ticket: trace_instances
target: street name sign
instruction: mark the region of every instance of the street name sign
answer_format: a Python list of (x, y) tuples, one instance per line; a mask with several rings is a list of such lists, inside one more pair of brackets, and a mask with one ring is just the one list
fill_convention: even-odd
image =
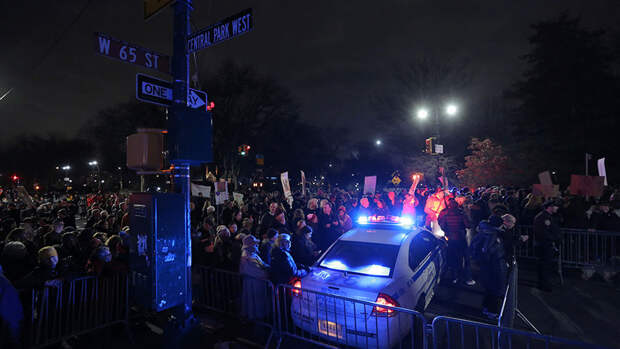
[[(136, 74), (136, 98), (142, 101), (168, 107), (172, 105), (173, 99), (173, 87), (171, 82), (159, 79), (143, 74)], [(189, 88), (187, 106), (193, 109), (204, 109), (206, 112), (207, 100), (207, 92)]]
[(158, 13), (163, 9), (175, 1), (176, 0), (144, 0), (143, 5), (144, 3), (144, 20), (147, 20)]
[(124, 62), (138, 65), (165, 73), (170, 74), (170, 57), (121, 40), (115, 39), (103, 33), (95, 33), (95, 50), (97, 54), (116, 59)]
[(250, 32), (253, 28), (253, 20), (252, 9), (251, 8), (242, 11), (219, 22), (190, 35), (187, 41), (187, 52), (192, 53), (204, 49), (222, 42)]

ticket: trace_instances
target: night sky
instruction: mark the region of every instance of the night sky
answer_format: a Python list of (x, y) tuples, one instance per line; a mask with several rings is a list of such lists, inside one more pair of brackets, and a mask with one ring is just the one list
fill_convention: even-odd
[[(564, 10), (571, 15), (580, 15), (585, 26), (619, 30), (620, 2), (616, 0), (562, 1), (539, 0), (509, 1), (490, 0), (458, 1), (231, 1), (195, 0), (192, 19), (195, 31), (249, 7), (253, 8), (255, 30), (251, 33), (201, 51), (197, 57), (200, 73), (215, 68), (223, 59), (232, 58), (241, 63), (254, 65), (260, 73), (272, 76), (289, 89), (301, 103), (302, 119), (322, 125), (351, 125), (354, 133), (371, 135), (374, 124), (379, 122), (369, 103), (369, 98), (390, 86), (395, 66), (417, 57), (439, 57), (443, 60), (469, 61), (474, 75), (472, 85), (458, 96), (464, 108), (463, 117), (476, 117), (467, 113), (467, 106), (490, 96), (496, 96), (518, 77), (524, 67), (518, 57), (528, 51), (529, 25), (540, 20), (555, 18)], [(89, 1), (16, 1), (0, 0), (0, 96), (13, 86), (14, 91), (0, 102), (0, 141), (6, 141), (22, 133), (55, 133), (73, 137), (83, 123), (103, 108), (135, 99), (135, 73), (140, 72), (165, 78), (156, 72), (96, 55), (93, 36), (96, 31), (167, 54), (171, 54), (172, 36), (172, 9), (167, 9), (146, 23), (143, 19), (142, 0), (93, 0), (81, 17), (48, 55), (48, 49)]]

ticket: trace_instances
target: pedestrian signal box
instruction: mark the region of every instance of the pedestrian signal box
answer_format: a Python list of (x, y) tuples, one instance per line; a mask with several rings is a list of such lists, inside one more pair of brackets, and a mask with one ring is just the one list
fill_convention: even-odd
[(160, 193), (155, 194), (145, 193), (137, 193), (130, 196), (129, 203), (129, 219), (130, 223), (129, 240), (130, 267), (134, 273), (135, 302), (149, 310), (161, 311), (184, 304), (184, 298), (187, 292), (186, 268), (190, 265), (188, 249), (189, 243), (186, 239), (185, 230), (184, 198), (182, 194)]

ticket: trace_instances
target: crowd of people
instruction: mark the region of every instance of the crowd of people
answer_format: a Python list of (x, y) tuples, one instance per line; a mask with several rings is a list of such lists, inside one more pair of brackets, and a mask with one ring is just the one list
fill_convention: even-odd
[[(478, 281), (489, 291), (485, 303), (491, 312), (505, 285), (506, 268), (514, 253), (514, 248), (532, 237), (520, 234), (517, 225), (532, 225), (538, 242), (537, 251), (540, 260), (539, 285), (548, 291), (549, 265), (559, 239), (559, 227), (620, 231), (620, 193), (609, 191), (599, 200), (567, 195), (560, 199), (545, 200), (525, 190), (495, 187), (472, 190), (468, 188), (446, 190), (439, 188), (417, 187), (410, 190), (362, 195), (341, 189), (317, 190), (312, 193), (295, 193), (292, 199), (284, 197), (280, 191), (266, 192), (249, 188), (238, 190), (244, 194), (243, 202), (231, 200), (216, 207), (209, 198), (193, 196), (191, 201), (192, 245), (193, 264), (211, 266), (269, 280), (276, 284), (287, 283), (296, 277), (303, 277), (321, 254), (342, 234), (352, 228), (355, 220), (362, 215), (411, 215), (420, 226), (433, 230), (432, 222), (437, 222), (447, 238), (448, 276), (454, 283), (474, 284), (469, 264), (472, 259), (481, 267), (481, 276)], [(128, 195), (115, 193), (24, 195), (23, 191), (7, 189), (1, 194), (0, 211), (0, 287), (24, 289), (49, 285), (83, 275), (105, 276), (129, 272), (129, 238)], [(13, 310), (8, 307), (0, 310), (0, 317), (5, 318), (2, 313)]]

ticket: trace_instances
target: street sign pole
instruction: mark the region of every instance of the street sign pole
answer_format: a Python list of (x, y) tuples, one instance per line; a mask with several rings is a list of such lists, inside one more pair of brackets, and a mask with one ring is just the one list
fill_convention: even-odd
[[(173, 108), (169, 108), (172, 112), (168, 114), (168, 121), (169, 125), (181, 122), (175, 112), (186, 108), (189, 85), (189, 55), (186, 51), (186, 43), (187, 37), (190, 33), (190, 13), (192, 9), (192, 0), (178, 0), (174, 5), (173, 44), (172, 70), (173, 80)], [(173, 173), (174, 179), (174, 191), (184, 195), (185, 207), (185, 238), (186, 244), (185, 248), (186, 268), (185, 303), (182, 310), (181, 327), (188, 328), (193, 320), (192, 309), (192, 296), (191, 267), (192, 263), (191, 248), (190, 194), (190, 164), (186, 162), (180, 163), (173, 163), (174, 167)], [(173, 149), (174, 144), (168, 144), (169, 150)]]

